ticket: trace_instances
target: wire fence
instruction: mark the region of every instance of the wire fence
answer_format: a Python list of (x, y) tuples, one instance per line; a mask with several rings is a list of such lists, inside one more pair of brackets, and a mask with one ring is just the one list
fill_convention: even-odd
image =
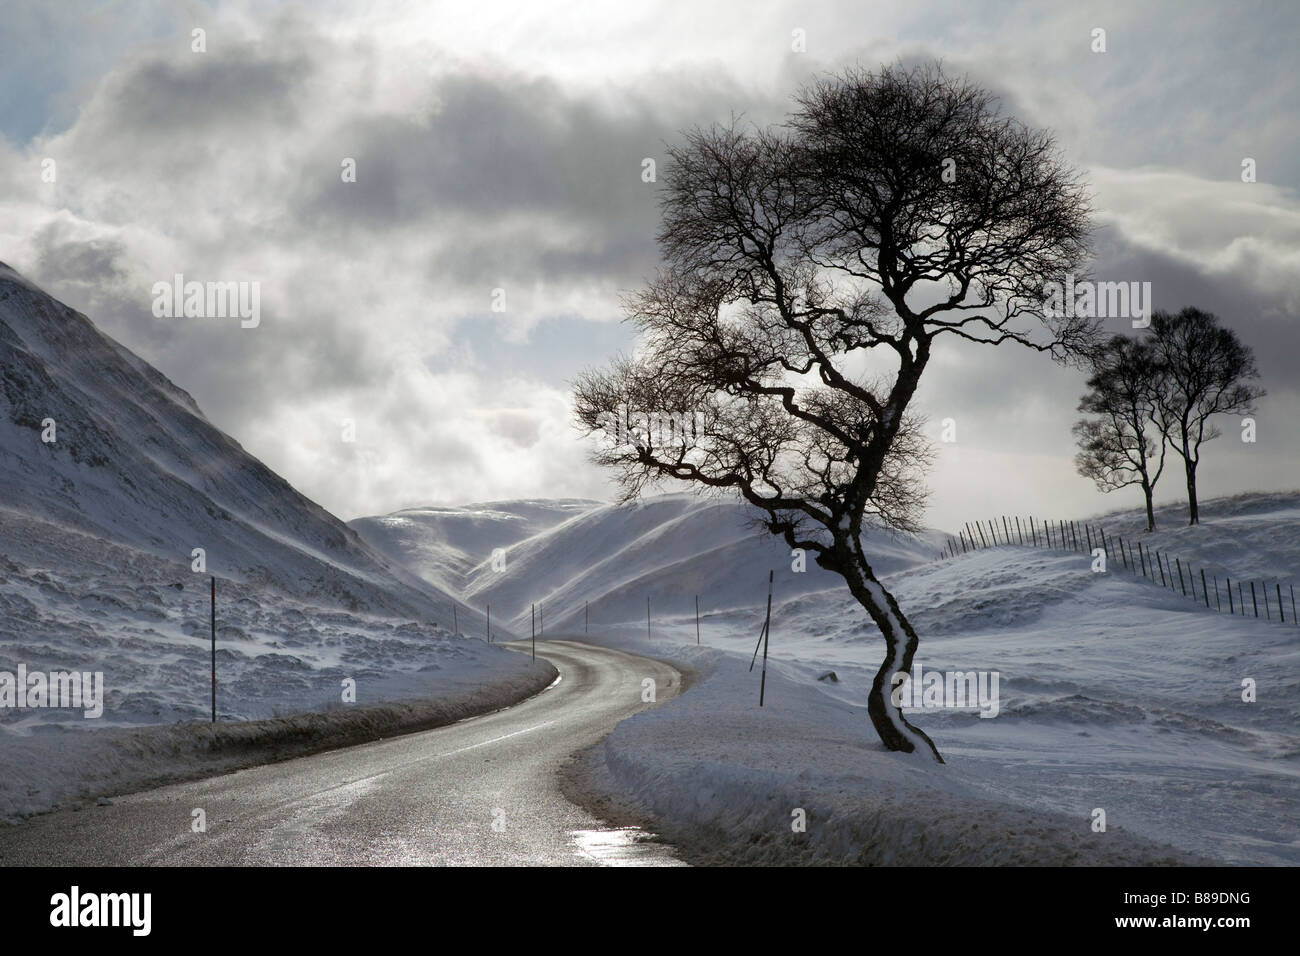
[(1124, 569), (1204, 605), (1207, 609), (1292, 624), (1300, 624), (1296, 609), (1294, 583), (1279, 580), (1245, 581), (1225, 573), (1221, 584), (1218, 570), (1208, 575), (1204, 567), (1197, 569), (1189, 562), (1148, 547), (1139, 540), (1134, 551), (1132, 538), (1127, 541), (1117, 535), (1107, 535), (1103, 528), (1069, 520), (1037, 521), (1032, 517), (1000, 516), (1000, 520), (966, 522), (955, 538), (949, 537), (945, 544), (943, 556), (952, 557), (992, 547), (1019, 546), (1085, 553), (1095, 558), (1104, 555), (1108, 571), (1118, 561)]

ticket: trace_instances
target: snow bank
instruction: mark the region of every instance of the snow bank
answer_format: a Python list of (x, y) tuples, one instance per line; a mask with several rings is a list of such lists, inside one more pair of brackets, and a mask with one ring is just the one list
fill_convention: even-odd
[[(915, 663), (929, 670), (999, 673), (999, 715), (985, 720), (972, 710), (908, 709), (909, 719), (933, 738), (948, 764), (943, 767), (882, 751), (865, 713), (866, 696), (883, 655), (883, 640), (843, 588), (810, 591), (784, 586), (778, 570), (770, 647), (768, 705), (757, 710), (758, 677), (747, 670), (762, 620), (768, 568), (754, 561), (727, 569), (757, 590), (749, 606), (709, 611), (711, 594), (703, 592), (701, 632), (704, 671), (715, 674), (679, 700), (619, 725), (604, 756), (607, 789), (644, 807), (685, 844), (738, 847), (743, 834), (759, 834), (760, 846), (743, 852), (781, 860), (792, 845), (816, 860), (848, 859), (846, 846), (866, 846), (869, 859), (995, 861), (1077, 853), (1083, 862), (1124, 841), (1123, 857), (1158, 859), (1157, 844), (1232, 865), (1298, 865), (1300, 853), (1300, 627), (1220, 614), (1118, 568), (1095, 574), (1088, 554), (998, 547), (953, 559), (912, 564), (884, 577), (921, 637)], [(1280, 572), (1300, 549), (1300, 495), (1265, 495), (1204, 502), (1204, 525), (1163, 531), (1179, 543), (1169, 549), (1209, 561), (1232, 541), (1234, 566)], [(592, 639), (687, 663), (696, 652), (693, 614), (653, 615), (653, 641), (646, 641), (643, 615), (606, 626), (593, 615)], [(995, 819), (1009, 846), (971, 849), (970, 837), (949, 832), (969, 815), (976, 822)], [(800, 842), (788, 830), (791, 809), (812, 804), (828, 827)], [(1105, 809), (1112, 841), (1095, 840), (1089, 826), (1094, 808)], [(962, 860), (924, 841), (929, 828), (966, 855)], [(900, 835), (872, 820), (899, 820)], [(838, 682), (816, 680), (830, 670)]]
[[(887, 753), (876, 740), (864, 709), (840, 704), (817, 689), (769, 670), (766, 706), (757, 708), (757, 670), (750, 675), (745, 658), (708, 649), (678, 648), (665, 656), (701, 675), (691, 690), (668, 704), (623, 721), (603, 744), (584, 755), (588, 783), (612, 795), (625, 810), (651, 816), (655, 829), (691, 862), (732, 865), (1160, 865), (1207, 862), (1142, 838), (1112, 824), (1104, 834), (1091, 832), (1091, 806), (1080, 804), (1074, 814), (1043, 812), (988, 798), (958, 767), (938, 765), (926, 756)], [(806, 830), (795, 831), (801, 813)]]
[(0, 774), (0, 821), (11, 824), (24, 816), (68, 806), (104, 795), (116, 795), (437, 727), (509, 706), (546, 689), (558, 674), (548, 662), (513, 655), (521, 662), (520, 672), (472, 690), (427, 700), (410, 700), (240, 723), (188, 724), (97, 731), (69, 731), (3, 739), (4, 774)]

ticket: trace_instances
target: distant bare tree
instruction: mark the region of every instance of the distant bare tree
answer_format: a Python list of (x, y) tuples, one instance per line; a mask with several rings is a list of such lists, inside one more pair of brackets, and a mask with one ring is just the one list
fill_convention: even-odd
[(1110, 339), (1093, 359), (1091, 376), (1077, 410), (1096, 417), (1079, 420), (1073, 428), (1081, 450), (1074, 461), (1080, 474), (1093, 480), (1101, 491), (1111, 491), (1137, 484), (1143, 490), (1149, 532), (1155, 529), (1153, 490), (1163, 471), (1167, 444), (1156, 423), (1165, 379), (1149, 342), (1118, 335)]
[(1208, 420), (1215, 414), (1253, 414), (1255, 401), (1267, 393), (1251, 383), (1259, 376), (1252, 351), (1229, 329), (1222, 327), (1214, 314), (1187, 307), (1176, 314), (1160, 311), (1153, 313), (1149, 333), (1152, 350), (1167, 386), (1160, 391), (1156, 421), (1166, 441), (1184, 461), (1189, 509), (1189, 525), (1199, 523), (1196, 477), (1202, 443), (1220, 436), (1220, 430)]
[(891, 593), (878, 581), (868, 558), (863, 534), (872, 518), (907, 527), (917, 519), (918, 435), (908, 410), (940, 335), (989, 346), (1012, 341), (1067, 361), (1095, 346), (1095, 321), (1043, 312), (1045, 285), (1081, 271), (1089, 224), (1089, 198), (1048, 135), (1001, 116), (990, 94), (933, 66), (846, 72), (804, 90), (787, 125), (771, 129), (697, 128), (669, 152), (659, 242), (667, 264), (657, 278), (627, 302), (628, 317), (642, 333), (637, 354), (581, 376), (574, 390), (577, 420), (592, 433), (605, 432), (625, 408), (703, 410), (707, 426), (688, 440), (603, 442), (594, 460), (615, 468), (627, 499), (658, 479), (677, 479), (707, 488), (731, 489), (764, 514), (765, 528), (840, 576), (884, 637), (885, 656), (868, 698), (869, 719), (888, 750), (939, 754), (928, 736), (908, 722), (889, 696), (894, 675), (910, 671), (919, 638)]

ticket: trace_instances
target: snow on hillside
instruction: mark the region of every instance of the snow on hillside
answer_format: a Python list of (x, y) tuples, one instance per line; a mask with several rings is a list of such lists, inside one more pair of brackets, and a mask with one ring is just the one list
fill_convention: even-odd
[(1147, 533), (1145, 510), (1133, 509), (1110, 513), (1088, 523), (1102, 526), (1108, 537), (1116, 534), (1136, 546), (1137, 542), (1189, 562), (1224, 581), (1227, 576), (1235, 580), (1281, 583), (1285, 595), (1289, 583), (1300, 587), (1300, 533), (1300, 493), (1246, 494), (1200, 502), (1200, 525), (1188, 526), (1185, 502), (1156, 508), (1156, 532)]
[[(461, 524), (453, 544), (436, 539), (447, 525), (422, 522), (422, 510), (351, 522), (365, 540), (432, 581), (447, 581), (439, 563), (450, 547), (472, 564), (463, 574), (462, 600), (479, 611), (491, 604), (494, 620), (509, 621), (518, 633), (528, 633), (531, 604), (540, 605), (547, 627), (581, 632), (587, 604), (592, 629), (644, 629), (648, 596), (654, 623), (693, 622), (695, 596), (699, 594), (701, 611), (713, 624), (748, 622), (766, 595), (768, 570), (775, 570), (779, 596), (807, 595), (839, 587), (840, 580), (807, 559), (805, 572), (793, 572), (790, 548), (754, 525), (752, 510), (737, 502), (678, 493), (655, 496), (623, 506), (561, 501), (548, 518), (568, 509), (572, 516), (551, 523), (527, 537), (516, 536), (525, 502), (467, 507), (479, 519), (472, 525)], [(938, 535), (917, 537), (872, 531), (867, 543), (878, 574), (898, 570), (935, 558), (940, 550)], [(504, 548), (504, 568), (493, 564), (492, 549)]]
[[(209, 716), (209, 574), (217, 578), (218, 714), (226, 722), (343, 708), (342, 680), (355, 680), (356, 704), (470, 694), (538, 677), (526, 659), (481, 640), (482, 617), (460, 608), (460, 635), (453, 633), (452, 596), (375, 552), (342, 522), (304, 497), (207, 421), (191, 398), (149, 365), (95, 329), (92, 323), (0, 264), (0, 685), (20, 672), (74, 671), (104, 674), (103, 715), (88, 720), (78, 708), (0, 706), (0, 807), (27, 812), (47, 807), (56, 777), (65, 792), (72, 772), (94, 773), (88, 764), (70, 770), (49, 754), (85, 751), (65, 744), (65, 734), (204, 719)], [(193, 548), (205, 549), (207, 568), (196, 574), (191, 566)], [(52, 419), (55, 441), (42, 440)], [(22, 775), (7, 761), (22, 760)]]
[[(376, 555), (341, 521), (301, 495), (204, 418), (192, 398), (143, 361), (97, 330), (89, 319), (56, 301), (0, 262), (0, 507), (148, 551), (166, 560), (189, 560), (193, 548), (204, 548), (209, 573), (283, 591), (298, 598), (365, 611), (423, 617), (449, 606), (451, 598)], [(53, 421), (55, 442), (42, 441), (46, 421)]]
[(356, 519), (348, 524), (366, 541), (379, 551), (434, 585), (456, 594), (467, 586), (469, 574), (496, 548), (508, 548), (598, 504), (593, 501), (580, 499), (535, 500), (492, 502), (455, 507), (434, 507), (406, 509), (389, 515)]
[[(782, 858), (789, 811), (762, 796), (800, 794), (839, 820), (817, 858), (838, 859), (853, 814), (876, 821), (881, 803), (898, 810), (912, 837), (890, 837), (887, 818), (862, 830), (878, 842), (863, 862), (997, 862), (998, 847), (965, 839), (971, 816), (947, 812), (970, 801), (1020, 811), (1033, 826), (1066, 827), (1056, 844), (1030, 841), (1054, 860), (1103, 861), (1102, 835), (1090, 833), (1091, 812), (1100, 806), (1126, 839), (1153, 841), (1227, 863), (1295, 865), (1300, 854), (1300, 627), (1218, 614), (1121, 570), (1095, 575), (1086, 555), (1008, 547), (908, 567), (885, 578), (922, 638), (916, 662), (926, 669), (999, 672), (998, 716), (983, 719), (975, 709), (909, 709), (912, 719), (932, 737), (949, 763), (902, 775), (894, 768), (913, 758), (883, 752), (864, 712), (867, 691), (884, 647), (863, 613), (843, 591), (782, 597), (774, 604), (766, 707), (757, 710), (758, 672), (747, 672), (762, 613), (705, 621), (702, 640), (723, 655), (697, 658), (693, 620), (684, 617), (659, 627), (651, 642), (633, 626), (593, 638), (704, 667), (704, 683), (678, 700), (619, 725), (603, 752), (607, 787), (659, 816), (662, 832), (742, 847), (757, 827), (772, 835), (759, 846)], [(1300, 537), (1296, 495), (1207, 503), (1205, 525), (1174, 532), (1186, 554), (1210, 555), (1229, 534), (1236, 540), (1238, 566), (1279, 567)], [(1034, 862), (1032, 853), (1012, 852), (1018, 837), (1000, 832), (994, 827), (1005, 861)], [(945, 858), (941, 845), (950, 836), (968, 853)], [(1258, 702), (1242, 702), (1242, 681), (1256, 683)], [(1140, 860), (1154, 859), (1155, 850), (1132, 850)], [(839, 680), (817, 681), (829, 669)]]

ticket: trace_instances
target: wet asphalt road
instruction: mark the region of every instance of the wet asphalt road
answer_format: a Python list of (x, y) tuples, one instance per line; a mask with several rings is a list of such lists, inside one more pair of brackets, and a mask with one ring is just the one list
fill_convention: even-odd
[[(560, 671), (560, 681), (542, 693), (513, 707), (441, 728), (116, 798), (112, 805), (56, 812), (0, 829), (0, 865), (515, 865), (674, 864), (670, 848), (634, 839), (630, 832), (611, 828), (561, 795), (555, 772), (572, 753), (598, 742), (623, 718), (653, 705), (642, 702), (642, 680), (653, 678), (659, 704), (679, 693), (682, 676), (669, 665), (639, 656), (571, 641), (544, 641), (537, 650)], [(195, 808), (206, 812), (207, 833), (192, 832)]]

